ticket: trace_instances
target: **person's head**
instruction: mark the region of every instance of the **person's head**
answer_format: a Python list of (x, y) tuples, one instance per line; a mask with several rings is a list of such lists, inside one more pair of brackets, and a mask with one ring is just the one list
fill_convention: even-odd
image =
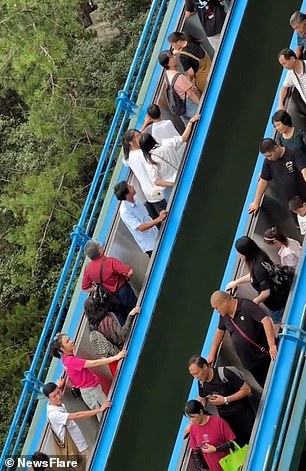
[(177, 68), (177, 60), (176, 56), (171, 53), (171, 51), (164, 51), (160, 53), (158, 57), (158, 60), (161, 66), (166, 70), (170, 69), (171, 70), (176, 70)]
[(207, 360), (199, 355), (194, 355), (189, 359), (188, 364), (188, 368), (191, 375), (192, 376), (196, 379), (201, 381), (205, 381), (207, 377), (208, 373), (208, 365)]
[(292, 70), (294, 66), (294, 64), (297, 59), (297, 57), (294, 51), (288, 48), (281, 50), (278, 55), (278, 59), (280, 64), (284, 69), (288, 70)]
[(64, 333), (58, 333), (54, 338), (54, 340), (51, 346), (51, 351), (54, 357), (59, 358), (63, 355), (70, 354), (68, 355), (73, 354), (73, 353), (75, 346), (73, 341)]
[(146, 160), (150, 163), (157, 166), (159, 164), (151, 157), (151, 152), (158, 144), (157, 142), (151, 134), (147, 133), (143, 133), (140, 137), (139, 142), (140, 147)]
[(86, 242), (84, 249), (85, 255), (91, 259), (91, 260), (95, 260), (100, 257), (101, 254), (103, 254), (103, 246), (99, 243), (92, 240), (90, 240)]
[(169, 42), (173, 50), (180, 50), (184, 45), (186, 41), (186, 36), (181, 32), (176, 32), (178, 31), (171, 33), (168, 38), (168, 42)]
[(101, 321), (108, 315), (108, 311), (105, 305), (100, 301), (96, 299), (95, 300), (93, 296), (89, 296), (86, 300), (84, 304), (84, 311), (85, 315), (87, 318), (90, 326), (92, 326), (96, 331)]
[(294, 31), (301, 35), (305, 35), (306, 33), (306, 15), (299, 11), (295, 11), (291, 16), (289, 22)]
[(189, 418), (191, 423), (196, 424), (201, 424), (207, 417), (211, 415), (204, 407), (200, 401), (194, 400), (189, 400), (186, 404), (184, 410), (184, 415)]
[(156, 104), (151, 104), (147, 109), (147, 113), (148, 115), (151, 119), (156, 120), (160, 119), (161, 115), (161, 112), (159, 106)]
[(234, 298), (227, 292), (219, 290), (215, 291), (211, 296), (210, 302), (213, 309), (214, 309), (222, 316), (229, 315), (230, 313), (230, 305), (232, 302)]
[(270, 138), (264, 138), (260, 143), (259, 148), (260, 152), (264, 154), (264, 155), (268, 160), (275, 161), (279, 159), (282, 155), (283, 151), (283, 148), (276, 143), (276, 141)]
[(141, 134), (138, 130), (134, 129), (129, 129), (126, 133), (122, 141), (122, 145), (125, 158), (125, 159), (129, 159), (129, 154), (131, 150), (135, 150), (139, 149), (139, 137)]
[(44, 385), (42, 390), (45, 397), (49, 399), (50, 404), (56, 406), (60, 406), (62, 403), (62, 391), (55, 383), (51, 382)]
[(272, 117), (272, 123), (276, 130), (278, 132), (281, 134), (285, 132), (290, 128), (293, 126), (292, 119), (288, 112), (284, 110), (277, 110)]
[(302, 217), (306, 216), (306, 203), (302, 201), (300, 197), (298, 196), (296, 196), (289, 200), (289, 210), (297, 214)]
[(50, 463), (49, 456), (44, 453), (39, 451), (35, 451), (32, 456), (31, 458), (32, 466), (33, 471), (48, 471)]
[(118, 200), (121, 201), (132, 199), (136, 193), (135, 187), (133, 185), (129, 185), (127, 181), (122, 181), (115, 185), (114, 190), (115, 195)]
[(266, 230), (264, 234), (264, 240), (267, 244), (274, 245), (278, 248), (279, 248), (283, 245), (288, 247), (288, 239), (286, 235), (279, 231), (276, 227), (272, 227), (272, 228)]
[(257, 261), (260, 260), (270, 261), (268, 255), (258, 246), (254, 240), (247, 236), (240, 237), (235, 243), (235, 247), (237, 251), (245, 260), (250, 270), (251, 270)]

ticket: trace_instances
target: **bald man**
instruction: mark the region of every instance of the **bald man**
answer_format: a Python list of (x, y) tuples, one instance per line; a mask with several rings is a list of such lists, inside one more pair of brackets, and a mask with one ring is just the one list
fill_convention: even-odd
[(226, 331), (228, 331), (237, 354), (244, 368), (248, 369), (263, 388), (270, 363), (270, 359), (274, 360), (277, 355), (277, 350), (273, 326), (270, 317), (258, 305), (247, 299), (237, 299), (233, 297), (228, 293), (223, 291), (215, 291), (211, 297), (211, 305), (220, 315), (219, 325), (215, 334), (210, 354), (207, 359), (209, 363), (215, 360), (218, 349), (222, 341)]

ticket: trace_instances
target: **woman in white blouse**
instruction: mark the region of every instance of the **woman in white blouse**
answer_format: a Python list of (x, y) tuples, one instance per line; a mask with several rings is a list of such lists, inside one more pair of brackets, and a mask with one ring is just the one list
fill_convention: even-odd
[(293, 239), (289, 238), (278, 230), (275, 226), (265, 231), (264, 236), (264, 241), (269, 244), (273, 244), (278, 250), (278, 254), (281, 261), (281, 265), (285, 266), (296, 267), (301, 253), (301, 246), (299, 242)]
[(174, 138), (164, 139), (161, 145), (157, 143), (151, 134), (147, 133), (142, 134), (139, 139), (139, 144), (146, 161), (146, 167), (149, 177), (154, 185), (164, 188), (164, 197), (166, 201), (168, 201), (172, 188), (175, 183), (177, 174), (182, 158), (182, 150), (191, 135), (192, 127), (193, 123), (199, 120), (200, 116), (196, 114), (189, 122), (182, 136), (175, 136)]

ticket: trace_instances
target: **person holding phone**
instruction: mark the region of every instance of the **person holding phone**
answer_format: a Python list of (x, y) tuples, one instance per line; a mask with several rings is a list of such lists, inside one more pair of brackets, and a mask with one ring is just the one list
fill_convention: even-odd
[(186, 403), (184, 411), (184, 415), (190, 419), (190, 447), (193, 451), (194, 456), (198, 469), (203, 469), (203, 457), (211, 471), (223, 471), (218, 461), (228, 455), (229, 451), (232, 446), (232, 441), (235, 440), (235, 434), (227, 422), (220, 417), (211, 415), (204, 407), (202, 403), (196, 400), (191, 400)]
[(209, 366), (205, 358), (198, 355), (191, 357), (188, 363), (189, 373), (198, 381), (199, 401), (205, 406), (209, 403), (216, 407), (220, 416), (227, 421), (235, 434), (237, 443), (242, 446), (249, 442), (250, 437), (255, 418), (255, 414), (249, 402), (248, 398), (251, 394), (251, 388), (244, 380), (241, 372), (235, 368), (231, 369), (226, 367), (213, 368)]

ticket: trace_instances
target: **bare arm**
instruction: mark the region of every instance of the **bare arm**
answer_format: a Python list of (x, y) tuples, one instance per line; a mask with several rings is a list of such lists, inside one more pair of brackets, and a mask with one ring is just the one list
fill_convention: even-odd
[(159, 217), (151, 221), (144, 223), (137, 227), (137, 230), (141, 232), (143, 232), (150, 229), (150, 228), (154, 227), (162, 222), (167, 216), (167, 212), (166, 210), (162, 210), (160, 213)]
[[(235, 393), (231, 395), (226, 398), (227, 402), (228, 403), (237, 401), (242, 399), (251, 395), (251, 389), (249, 385), (245, 382), (244, 382), (241, 388)], [(225, 397), (218, 394), (214, 394), (213, 397), (209, 398), (209, 403), (210, 403), (217, 406), (219, 405), (226, 404), (225, 399)]]
[(266, 289), (259, 293), (259, 295), (255, 298), (253, 300), (254, 303), (259, 304), (266, 301), (269, 296), (270, 296), (271, 292), (271, 290), (270, 289)]
[(102, 358), (95, 360), (86, 360), (84, 367), (86, 368), (90, 368), (97, 367), (109, 364), (113, 362), (118, 361), (126, 356), (126, 351), (123, 350), (114, 356), (106, 358)]
[(191, 87), (186, 91), (186, 95), (196, 104), (199, 104), (200, 98), (200, 94), (197, 88), (195, 87)]
[(188, 123), (186, 127), (184, 132), (181, 137), (183, 142), (187, 142), (188, 141), (192, 131), (193, 123), (200, 120), (200, 115), (198, 114), (194, 116), (193, 116)]
[(110, 401), (104, 401), (100, 408), (86, 411), (81, 411), (69, 413), (68, 418), (68, 420), (76, 420), (83, 419), (94, 416), (102, 412), (108, 408), (112, 406)]
[(305, 168), (301, 170), (301, 172), (305, 182), (306, 182), (306, 168)]
[(167, 181), (162, 179), (158, 179), (158, 178), (154, 180), (154, 183), (159, 186), (166, 187), (173, 187), (175, 183)]
[(258, 184), (256, 192), (254, 201), (249, 207), (249, 213), (255, 212), (259, 209), (261, 202), (263, 196), (266, 190), (268, 183), (267, 181), (260, 178)]
[(288, 91), (288, 88), (284, 86), (281, 88), (279, 100), (279, 104), (278, 108), (281, 109), (283, 109), (285, 105), (284, 104)]
[(146, 115), (144, 121), (144, 122), (140, 130), (141, 133), (144, 132), (147, 127), (153, 122), (151, 117), (148, 115)]
[(238, 285), (243, 284), (250, 282), (250, 277), (251, 279), (250, 272), (242, 277), (238, 278), (237, 279), (232, 281), (227, 284), (226, 289), (227, 290), (231, 290), (236, 289)]
[(271, 319), (267, 316), (262, 319), (261, 324), (262, 322), (265, 332), (265, 333), (269, 347), (269, 352), (272, 360), (276, 359), (277, 353), (277, 348), (275, 342), (275, 335), (273, 325)]
[(217, 328), (212, 344), (211, 350), (209, 356), (208, 354), (207, 361), (208, 363), (212, 363), (215, 359), (220, 345), (224, 337), (225, 333), (226, 332), (222, 330)]

